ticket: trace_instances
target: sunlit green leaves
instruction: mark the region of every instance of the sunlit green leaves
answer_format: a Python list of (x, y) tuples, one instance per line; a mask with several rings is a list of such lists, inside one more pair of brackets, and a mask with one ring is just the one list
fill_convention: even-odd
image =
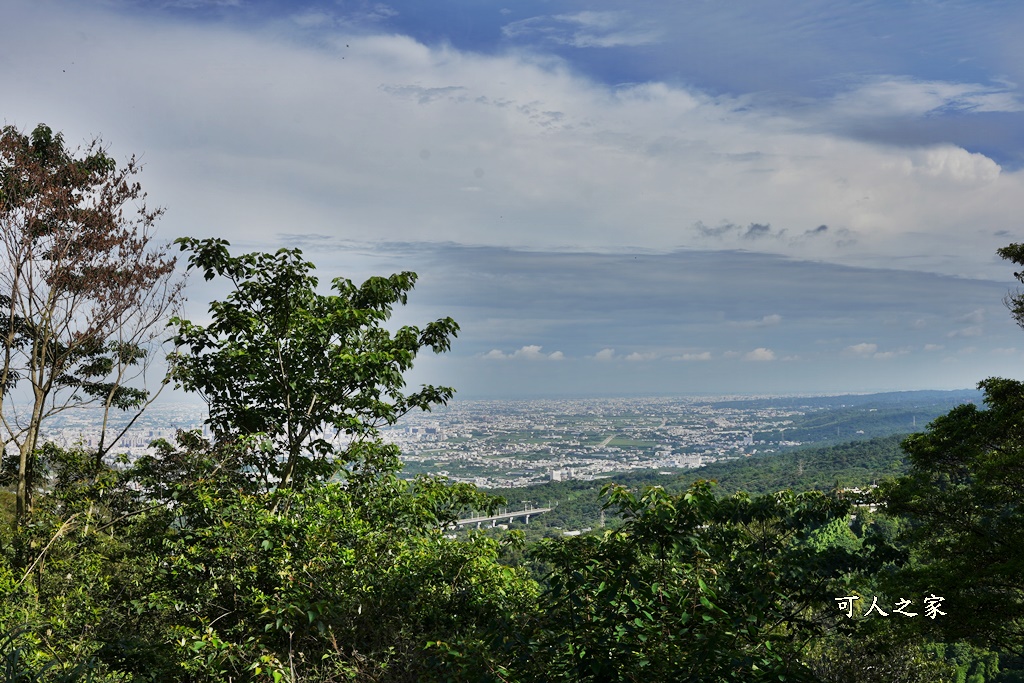
[(450, 317), (430, 323), (423, 329), (407, 325), (392, 333), (384, 327), (395, 304), (404, 304), (417, 276), (409, 272), (371, 278), (358, 287), (342, 277), (332, 281), (333, 295), (318, 294), (313, 265), (303, 259), (299, 250), (282, 249), (273, 254), (253, 253), (232, 258), (224, 240), (183, 238), (176, 242), (189, 253), (189, 268), (202, 270), (207, 280), (220, 275), (230, 280), (235, 287), (225, 300), (211, 303), (212, 322), (206, 327), (176, 318), (178, 353), (173, 356), (174, 376), (180, 387), (201, 393), (210, 405), (210, 422), (218, 440), (263, 433), (275, 443), (282, 460), (270, 459), (265, 466), (283, 485), (304, 485), (315, 470), (303, 466), (303, 460), (321, 461), (333, 455), (328, 432), (340, 432), (356, 438), (372, 437), (379, 426), (393, 423), (405, 413), (445, 403), (454, 394), (451, 388), (426, 386), (416, 392), (404, 393), (405, 377), (421, 347), (446, 352), (459, 327)]
[(907, 437), (903, 445), (914, 467), (909, 475), (882, 487), (881, 499), (889, 513), (906, 518), (901, 537), (913, 550), (912, 558), (891, 586), (915, 595), (933, 592), (944, 596), (958, 617), (928, 624), (931, 633), (940, 632), (951, 642), (962, 639), (1015, 652), (1024, 652), (1024, 548), (1015, 540), (1024, 536), (1024, 383), (1009, 379), (989, 378), (978, 385), (985, 393), (985, 410), (966, 404), (933, 421), (927, 431)]
[(831, 589), (840, 585), (859, 562), (849, 553), (841, 567), (813, 560), (815, 552), (804, 541), (814, 530), (835, 520), (845, 523), (849, 505), (829, 496), (786, 492), (753, 498), (742, 494), (725, 498), (716, 497), (710, 484), (701, 481), (680, 495), (670, 495), (658, 486), (635, 491), (615, 486), (606, 488), (607, 506), (619, 510), (627, 522), (619, 529), (599, 536), (546, 541), (536, 553), (553, 568), (533, 638), (551, 651), (551, 656), (534, 657), (538, 676), (543, 669), (547, 680), (695, 680), (708, 681), (811, 680), (798, 655), (803, 644), (821, 633), (811, 617), (814, 611), (831, 605)]

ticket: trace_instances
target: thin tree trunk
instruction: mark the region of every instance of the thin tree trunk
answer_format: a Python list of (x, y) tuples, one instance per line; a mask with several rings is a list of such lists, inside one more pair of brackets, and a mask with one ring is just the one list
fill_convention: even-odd
[(32, 510), (32, 491), (34, 480), (33, 454), (35, 438), (27, 438), (19, 444), (19, 460), (18, 479), (16, 497), (16, 521), (19, 526), (23, 523), (24, 519)]

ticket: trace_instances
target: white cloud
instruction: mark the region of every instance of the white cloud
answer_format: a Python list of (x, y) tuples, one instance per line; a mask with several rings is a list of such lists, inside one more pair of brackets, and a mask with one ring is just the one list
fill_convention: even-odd
[[(624, 247), (655, 251), (699, 249), (752, 250), (819, 262), (912, 269), (1006, 280), (1008, 271), (991, 256), (1024, 212), (1024, 170), (1000, 167), (975, 149), (941, 144), (916, 147), (903, 137), (865, 142), (852, 137), (850, 121), (875, 123), (883, 131), (888, 119), (971, 126), (965, 119), (942, 119), (943, 111), (1019, 111), (1016, 87), (915, 81), (890, 77), (854, 82), (824, 108), (802, 100), (798, 108), (725, 87), (704, 92), (680, 79), (612, 86), (596, 82), (555, 54), (543, 53), (552, 44), (587, 47), (587, 53), (557, 48), (556, 53), (591, 59), (597, 47), (631, 46), (658, 39), (657, 27), (643, 24), (626, 12), (568, 12), (519, 25), (530, 47), (519, 49), (515, 40), (476, 53), (440, 41), (429, 45), (368, 23), (354, 29), (352, 8), (360, 8), (368, 21), (394, 12), (372, 2), (324, 4), (274, 23), (178, 20), (179, 13), (119, 12), (126, 3), (8, 0), (0, 36), (9, 65), (3, 80), (4, 121), (25, 129), (45, 120), (74, 143), (102, 133), (116, 159), (137, 152), (147, 161), (142, 180), (154, 203), (169, 207), (157, 238), (220, 236), (232, 240), (235, 253), (293, 245), (280, 235), (292, 229), (326, 236), (324, 247), (305, 249), (326, 277), (394, 263), (370, 245), (355, 257), (331, 250), (344, 240), (447, 243), (620, 253)], [(746, 355), (725, 349), (772, 343), (782, 356), (802, 345), (782, 337), (790, 326), (836, 350), (870, 337), (891, 349), (901, 344), (869, 320), (858, 331), (809, 329), (821, 312), (798, 309), (798, 297), (762, 298), (743, 313), (726, 303), (717, 319), (687, 304), (688, 273), (652, 280), (651, 300), (668, 291), (680, 308), (665, 308), (661, 327), (643, 320), (628, 332), (618, 330), (634, 311), (620, 299), (589, 318), (606, 317), (575, 337), (552, 334), (554, 316), (538, 321), (521, 301), (495, 301), (489, 315), (505, 325), (497, 335), (467, 326), (448, 362), (462, 352), (491, 360), (486, 372), (500, 372), (502, 359), (564, 360), (563, 367), (597, 349), (592, 340), (622, 349), (647, 348), (651, 342), (695, 345), (672, 359), (700, 362)], [(953, 322), (934, 306), (902, 314), (902, 330), (918, 317), (939, 333), (912, 338), (919, 345), (954, 329), (980, 343), (1006, 346), (993, 321), (980, 336), (981, 321)], [(723, 333), (716, 323), (749, 315), (749, 327), (779, 325), (765, 338)], [(580, 282), (553, 281), (552, 298), (572, 319)], [(828, 282), (802, 278), (809, 299), (828, 292)], [(770, 289), (757, 271), (735, 278), (753, 289)], [(419, 269), (425, 276), (413, 300), (418, 307), (434, 262)], [(591, 358), (614, 361), (628, 357), (608, 347)], [(696, 376), (712, 368), (675, 365), (672, 371)], [(614, 362), (601, 370), (639, 374)], [(524, 16), (517, 6), (503, 22)], [(895, 353), (874, 347), (865, 356)], [(436, 307), (463, 305), (451, 297)]]
[(547, 356), (540, 352), (542, 347), (536, 344), (531, 344), (528, 346), (524, 346), (510, 356), (514, 358), (526, 358), (530, 360), (539, 360)]
[(1016, 94), (1014, 89), (1005, 85), (985, 85), (981, 84), (915, 80), (907, 77), (881, 76), (863, 82), (836, 96), (832, 101), (830, 110), (833, 115), (872, 118), (883, 118), (895, 116), (924, 116), (935, 112), (956, 110), (980, 112), (1015, 112), (1024, 111), (1024, 105)]
[(632, 352), (625, 357), (626, 361), (636, 362), (637, 361), (648, 361), (656, 359), (658, 357), (656, 353), (652, 352), (641, 353), (639, 352)]
[[(771, 108), (752, 96), (711, 95), (691, 87), (654, 82), (607, 88), (573, 71), (565, 61), (530, 50), (483, 54), (423, 44), (404, 36), (335, 26), (332, 36), (304, 46), (308, 31), (332, 24), (332, 15), (311, 10), (294, 18), (308, 27), (244, 31), (221, 24), (142, 20), (78, 5), (14, 0), (12, 18), (0, 24), (0, 39), (9, 55), (38, 55), (5, 72), (4, 121), (26, 129), (45, 120), (75, 142), (103, 132), (117, 157), (140, 152), (148, 163), (143, 181), (155, 202), (170, 207), (160, 227), (166, 237), (206, 232), (258, 247), (274, 247), (282, 226), (303, 225), (339, 238), (445, 242), (585, 250), (711, 248), (750, 249), (833, 263), (909, 267), (958, 275), (994, 274), (991, 252), (999, 243), (966, 226), (1013, 226), (1024, 212), (1024, 171), (1002, 169), (977, 153), (944, 144), (923, 149), (855, 140), (808, 124), (807, 114)], [(877, 111), (913, 116), (947, 106), (1011, 112), (1019, 105), (1008, 88), (951, 83), (916, 83), (890, 78), (853, 84), (828, 110), (861, 117)], [(620, 12), (578, 12), (511, 27), (582, 45), (639, 44), (657, 31)], [(709, 236), (692, 226), (749, 226)], [(747, 228), (771, 225), (769, 237)], [(775, 325), (772, 313), (758, 322)]]
[(995, 181), (1001, 173), (1001, 167), (985, 155), (978, 153), (971, 153), (961, 148), (949, 145), (943, 145), (929, 149), (918, 154), (914, 170), (926, 176), (967, 184), (987, 184)]
[(860, 343), (858, 344), (846, 347), (845, 352), (860, 356), (870, 356), (876, 353), (878, 349), (878, 345), (873, 343)]
[(771, 361), (775, 360), (776, 356), (775, 352), (770, 349), (762, 347), (756, 349), (745, 354), (743, 358), (746, 361)]
[(541, 353), (542, 346), (538, 345), (526, 345), (511, 353), (507, 354), (498, 349), (493, 349), (482, 356), (484, 359), (496, 359), (500, 360), (519, 359), (529, 360), (533, 361), (538, 360), (564, 360), (565, 357), (562, 351), (556, 351), (550, 354)]
[(944, 345), (929, 343), (924, 346), (924, 351), (931, 352), (940, 350), (944, 349)]

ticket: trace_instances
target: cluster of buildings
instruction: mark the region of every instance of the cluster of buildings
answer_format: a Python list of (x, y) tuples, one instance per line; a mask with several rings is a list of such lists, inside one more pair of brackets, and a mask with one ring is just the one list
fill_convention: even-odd
[[(758, 432), (782, 432), (801, 411), (766, 407), (730, 407), (727, 403), (675, 398), (631, 398), (515, 401), (458, 401), (429, 413), (414, 413), (382, 431), (383, 438), (401, 448), (406, 475), (437, 474), (489, 488), (523, 486), (546, 481), (586, 480), (634, 469), (675, 471), (699, 466), (724, 458), (737, 458), (796, 444), (788, 441), (766, 441), (757, 437)], [(114, 445), (110, 454), (135, 458), (153, 451), (149, 445), (158, 438), (173, 441), (178, 430), (200, 429), (206, 435), (204, 405), (167, 403), (150, 407)], [(68, 447), (79, 443), (88, 448), (99, 444), (100, 413), (84, 409), (68, 411), (49, 421), (45, 437)], [(107, 428), (106, 441), (118, 436), (121, 427), (115, 421)], [(347, 444), (343, 434), (335, 440), (339, 450)]]
[(126, 430), (125, 414), (111, 411), (105, 433), (101, 433), (102, 411), (93, 408), (85, 407), (66, 410), (46, 420), (41, 436), (43, 441), (51, 441), (65, 448), (80, 445), (88, 449), (99, 447), (101, 437), (105, 445), (110, 446), (109, 456), (126, 456), (131, 460), (156, 451), (149, 445), (154, 441), (162, 439), (174, 443), (178, 430), (200, 430), (205, 437), (209, 435), (208, 429), (203, 423), (206, 415), (205, 406), (185, 403), (165, 403), (151, 406)]
[(541, 482), (596, 478), (633, 469), (676, 470), (700, 466), (721, 459), (748, 456), (760, 451), (799, 444), (792, 441), (764, 442), (755, 433), (784, 430), (801, 411), (772, 408), (731, 408), (694, 399), (633, 398), (517, 401), (460, 401), (428, 414), (410, 414), (399, 424), (384, 431), (385, 438), (401, 448), (407, 474), (438, 474), (490, 488), (523, 486)]

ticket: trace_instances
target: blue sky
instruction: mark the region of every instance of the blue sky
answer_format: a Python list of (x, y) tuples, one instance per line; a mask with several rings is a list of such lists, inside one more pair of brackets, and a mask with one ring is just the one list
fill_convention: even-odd
[[(599, 1), (277, 2), (268, 0), (8, 1), (0, 28), (0, 119), (25, 131), (44, 121), (75, 142), (101, 135), (115, 156), (141, 155), (151, 201), (168, 207), (158, 236), (222, 236), (242, 251), (301, 246), (324, 280), (416, 269), (421, 283), (395, 321), (415, 323), (450, 314), (463, 326), (459, 338), (444, 358), (423, 358), (411, 381), (453, 384), (463, 396), (861, 391), (968, 387), (987, 375), (1021, 376), (1024, 340), (1000, 302), (1015, 281), (995, 249), (1020, 239), (1024, 200), (1024, 4), (1008, 2)], [(189, 316), (202, 320), (208, 300), (224, 293), (198, 280), (191, 283)]]

